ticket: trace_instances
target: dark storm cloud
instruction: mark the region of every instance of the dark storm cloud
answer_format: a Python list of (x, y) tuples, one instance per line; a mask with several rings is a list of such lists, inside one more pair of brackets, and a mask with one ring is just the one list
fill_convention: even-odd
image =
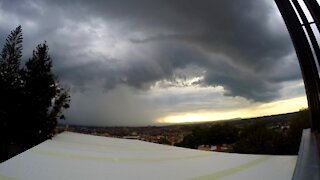
[[(63, 81), (71, 85), (76, 89), (84, 89), (92, 82), (104, 83), (106, 89), (113, 89), (119, 84), (125, 84), (140, 89), (149, 89), (155, 82), (165, 79), (174, 79), (175, 71), (191, 65), (199, 66), (205, 70), (204, 78), (201, 84), (205, 86), (224, 86), (226, 96), (239, 96), (256, 101), (267, 101), (272, 100), (280, 96), (279, 91), (282, 82), (301, 78), (296, 63), (287, 63), (286, 57), (294, 52), (287, 32), (281, 19), (276, 13), (277, 9), (272, 1), (263, 0), (259, 1), (253, 0), (239, 1), (229, 0), (219, 1), (205, 0), (201, 1), (189, 0), (139, 0), (125, 1), (121, 0), (97, 1), (80, 0), (74, 1), (37, 1), (9, 1), (2, 0), (0, 4), (1, 11), (8, 18), (12, 18), (11, 23), (7, 23), (12, 28), (18, 23), (24, 26), (27, 45), (26, 49), (31, 50), (31, 43), (39, 43), (47, 39), (54, 61), (55, 70), (60, 76)], [(88, 50), (97, 39), (110, 43), (110, 47), (102, 47), (106, 44), (98, 44), (99, 48), (113, 49), (121, 42), (125, 42), (128, 50), (123, 52), (123, 56), (96, 53), (95, 50)], [(107, 29), (110, 36), (100, 37), (100, 33), (95, 31), (95, 28)], [(0, 28), (0, 35), (8, 34), (8, 28)], [(289, 62), (297, 61), (293, 55)], [(0, 18), (0, 22), (6, 21)]]

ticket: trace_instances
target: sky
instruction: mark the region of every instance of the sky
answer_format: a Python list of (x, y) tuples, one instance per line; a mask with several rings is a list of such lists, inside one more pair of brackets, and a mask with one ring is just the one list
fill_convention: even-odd
[(158, 125), (185, 122), (193, 122), (252, 117), (297, 111), (307, 105), (304, 86), (297, 58), (287, 30), (274, 2), (269, 0), (250, 0), (242, 1), (226, 0), (220, 1), (204, 0), (200, 1), (192, 0), (81, 0), (23, 0), (0, 0), (0, 46), (4, 43), (6, 37), (17, 25), (22, 25), (24, 40), (23, 63), (30, 57), (37, 44), (47, 42), (53, 62), (53, 71), (59, 78), (61, 84), (70, 89), (71, 99), (71, 107), (65, 113), (67, 119), (61, 123), (98, 126), (135, 126)]

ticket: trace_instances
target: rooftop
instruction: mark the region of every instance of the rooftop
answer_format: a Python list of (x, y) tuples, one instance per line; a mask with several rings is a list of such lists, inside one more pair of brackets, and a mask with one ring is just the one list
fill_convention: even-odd
[(238, 154), (209, 152), (182, 148), (157, 144), (136, 140), (123, 139), (102, 137), (68, 132), (63, 132), (52, 139), (44, 142), (0, 164), (0, 179), (47, 179), (45, 180), (55, 179), (142, 179), (238, 179), (291, 179), (293, 175), (297, 159), (297, 156), (248, 155), (244, 154)]

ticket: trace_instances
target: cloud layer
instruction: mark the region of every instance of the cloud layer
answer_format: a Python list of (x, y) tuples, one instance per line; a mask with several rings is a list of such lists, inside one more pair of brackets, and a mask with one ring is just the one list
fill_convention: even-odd
[[(300, 80), (301, 76), (288, 33), (273, 1), (264, 0), (258, 1), (253, 0), (239, 1), (229, 0), (219, 1), (205, 0), (201, 1), (187, 0), (134, 0), (130, 1), (118, 0), (103, 1), (99, 0), (42, 1), (38, 0), (23, 1), (13, 0), (1, 0), (0, 5), (0, 32), (1, 38), (0, 43), (4, 43), (4, 36), (17, 25), (21, 24), (24, 31), (24, 42), (25, 57), (29, 56), (36, 44), (47, 40), (54, 63), (54, 70), (59, 76), (61, 81), (71, 87), (74, 98), (73, 106), (81, 109), (88, 100), (81, 100), (86, 94), (95, 92), (95, 98), (101, 97), (107, 101), (120, 101), (111, 106), (102, 102), (97, 106), (104, 106), (111, 111), (98, 117), (104, 118), (110, 116), (111, 121), (118, 122), (129, 117), (116, 116), (117, 109), (125, 108), (131, 109), (125, 105), (140, 101), (131, 99), (141, 92), (153, 95), (142, 102), (147, 105), (154, 96), (155, 89), (165, 89), (179, 86), (181, 91), (186, 91), (188, 87), (203, 88), (224, 87), (219, 95), (213, 95), (207, 92), (210, 99), (217, 97), (223, 98), (234, 97), (245, 99), (249, 102), (267, 102), (283, 97), (283, 87), (285, 83)], [(149, 122), (160, 114), (151, 108), (148, 115), (129, 114), (133, 117)], [(172, 101), (179, 101), (178, 94)], [(94, 89), (102, 89), (101, 93), (97, 93)], [(192, 78), (197, 80), (187, 84)], [(71, 114), (75, 117), (74, 107)], [(197, 107), (202, 108), (199, 102)], [(143, 109), (137, 110), (142, 113)], [(156, 101), (154, 108), (158, 105)]]

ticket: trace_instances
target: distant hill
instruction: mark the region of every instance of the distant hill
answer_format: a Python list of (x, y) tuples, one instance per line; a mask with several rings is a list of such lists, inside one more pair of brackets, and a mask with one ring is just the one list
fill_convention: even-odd
[(258, 121), (260, 121), (265, 122), (269, 124), (278, 123), (284, 123), (289, 121), (297, 117), (298, 113), (299, 112), (294, 112), (290, 113), (282, 114), (266, 116), (251, 118), (246, 119), (242, 119), (241, 122), (244, 121), (246, 121), (243, 123), (254, 123)]
[(167, 125), (172, 127), (174, 126), (178, 126), (195, 127), (193, 126), (201, 127), (210, 126), (215, 124), (226, 123), (230, 124), (231, 125), (242, 126), (240, 125), (250, 124), (258, 122), (262, 122), (267, 123), (267, 125), (277, 124), (282, 123), (287, 123), (291, 120), (295, 118), (298, 114), (298, 112), (293, 112), (289, 113), (281, 114), (265, 116), (250, 118), (241, 119), (241, 118), (226, 120), (213, 121), (207, 122), (202, 122), (190, 123), (171, 125)]
[[(289, 113), (274, 115), (258, 117), (253, 118), (241, 119), (224, 120), (218, 121), (206, 122), (190, 123), (169, 125), (157, 126), (135, 127), (95, 127), (72, 125), (68, 125), (68, 131), (81, 132), (81, 133), (92, 134), (92, 133), (101, 135), (108, 134), (112, 136), (117, 136), (121, 137), (122, 136), (131, 135), (133, 132), (138, 134), (161, 135), (165, 134), (169, 134), (173, 132), (176, 132), (180, 134), (186, 134), (190, 133), (196, 127), (207, 127), (211, 126), (215, 124), (226, 123), (236, 126), (242, 126), (247, 124), (251, 124), (259, 121), (267, 123), (268, 126), (283, 124), (287, 124), (291, 120), (295, 118), (298, 114), (298, 112)], [(59, 124), (57, 128), (58, 133), (65, 130), (66, 125)]]

